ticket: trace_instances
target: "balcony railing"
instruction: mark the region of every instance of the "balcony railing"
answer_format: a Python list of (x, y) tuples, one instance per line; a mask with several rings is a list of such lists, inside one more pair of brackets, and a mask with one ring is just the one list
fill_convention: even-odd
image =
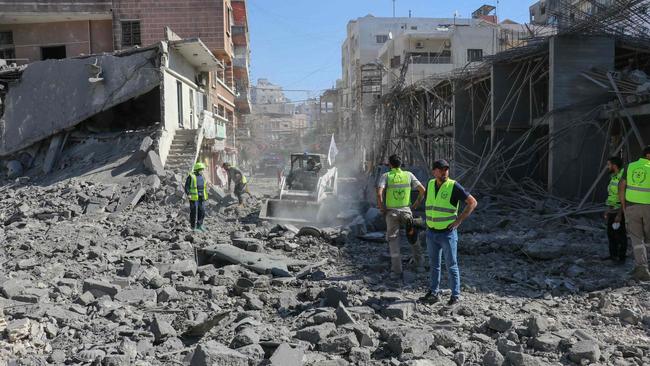
[(453, 64), (451, 56), (409, 56), (408, 62), (414, 64)]

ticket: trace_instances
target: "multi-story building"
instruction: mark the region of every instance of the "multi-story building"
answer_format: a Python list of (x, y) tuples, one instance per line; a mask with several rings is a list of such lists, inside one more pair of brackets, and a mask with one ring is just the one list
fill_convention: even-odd
[(251, 91), (251, 100), (253, 112), (258, 114), (263, 113), (288, 114), (293, 114), (295, 111), (295, 105), (290, 103), (290, 100), (285, 95), (281, 86), (276, 85), (263, 78), (259, 78), (255, 86), (252, 86)]
[(604, 10), (608, 7), (615, 4), (616, 0), (540, 0), (529, 7), (530, 17), (530, 23), (537, 25), (547, 25), (564, 26), (571, 22), (583, 19)]
[(318, 100), (320, 100), (319, 107), (319, 115), (317, 129), (318, 131), (328, 135), (334, 134), (338, 136), (337, 123), (339, 115), (339, 89), (331, 89), (325, 90)]
[(69, 57), (127, 49), (133, 47), (151, 45), (167, 38), (166, 26), (183, 39), (199, 38), (221, 63), (223, 67), (209, 73), (207, 79), (186, 81), (191, 84), (203, 83), (207, 93), (205, 102), (189, 97), (189, 106), (204, 105), (214, 114), (220, 131), (225, 130), (224, 141), (215, 145), (222, 152), (216, 159), (233, 161), (236, 157), (236, 127), (241, 115), (250, 112), (250, 104), (246, 104), (248, 92), (248, 27), (244, 0), (229, 0), (187, 1), (161, 0), (154, 3), (135, 0), (82, 0), (71, 2), (63, 2), (59, 0), (17, 0), (0, 4), (0, 57), (21, 63), (27, 63), (38, 60)]
[(510, 23), (496, 24), (482, 20), (478, 21), (473, 20), (467, 24), (460, 24), (445, 26), (439, 26), (433, 31), (407, 31), (398, 36), (388, 40), (379, 51), (379, 60), (385, 71), (382, 76), (382, 90), (384, 94), (388, 92), (402, 76), (405, 87), (432, 76), (447, 73), (455, 69), (467, 67), (473, 63), (482, 61), (485, 56), (493, 55), (515, 44), (512, 40), (522, 39), (529, 36), (529, 30), (523, 25)]
[(238, 124), (236, 137), (241, 141), (247, 141), (250, 137), (250, 126), (246, 126), (246, 119), (242, 116), (251, 113), (250, 82), (249, 70), (250, 62), (250, 40), (249, 35), (246, 4), (245, 0), (231, 0), (231, 4), (233, 9), (233, 16), (232, 35), (234, 47), (234, 55), (233, 68), (235, 84), (235, 102), (237, 109), (237, 118)]

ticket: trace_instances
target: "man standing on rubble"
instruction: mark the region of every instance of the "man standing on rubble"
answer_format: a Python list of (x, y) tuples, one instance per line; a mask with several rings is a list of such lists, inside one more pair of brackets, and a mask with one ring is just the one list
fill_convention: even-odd
[[(433, 165), (433, 178), (428, 182), (426, 202), (425, 201), (427, 231), (426, 238), (430, 266), (431, 280), (430, 290), (419, 300), (431, 304), (439, 302), (441, 266), (442, 255), (444, 254), (445, 262), (447, 266), (451, 296), (448, 305), (452, 305), (458, 302), (460, 298), (460, 273), (457, 258), (457, 244), (458, 238), (457, 229), (464, 220), (468, 218), (477, 206), (477, 200), (457, 182), (449, 178), (449, 163), (444, 160), (436, 160)], [(461, 215), (458, 216), (459, 205), (462, 200), (466, 205)]]
[(627, 244), (627, 235), (625, 227), (625, 221), (619, 197), (618, 187), (623, 173), (622, 169), (623, 165), (621, 158), (614, 156), (608, 159), (607, 167), (611, 175), (610, 181), (608, 187), (608, 197), (606, 203), (607, 208), (604, 214), (604, 218), (607, 224), (607, 233), (609, 244), (609, 255), (606, 259), (612, 260), (620, 264), (624, 264), (626, 259)]
[(205, 164), (199, 162), (194, 165), (193, 170), (188, 176), (185, 183), (185, 193), (188, 195), (190, 203), (190, 223), (193, 230), (202, 232), (206, 231), (203, 222), (205, 214), (204, 207), (204, 201), (207, 201), (208, 195), (207, 181), (202, 174), (205, 168)]
[[(420, 244), (412, 239), (417, 239), (411, 210), (419, 206), (425, 195), (425, 190), (423, 186), (411, 172), (401, 170), (402, 161), (397, 155), (389, 156), (390, 171), (382, 175), (378, 183), (377, 194), (377, 207), (385, 216), (387, 228), (386, 236), (389, 246), (391, 261), (391, 279), (402, 279), (402, 261), (400, 251), (400, 243), (399, 232), (402, 225), (406, 226), (407, 235), (412, 246), (412, 253), (416, 270), (421, 268), (422, 253)], [(412, 189), (417, 189), (419, 193), (415, 203), (411, 207), (411, 193)], [(385, 190), (386, 196), (386, 202), (383, 197)]]
[(228, 192), (231, 192), (231, 183), (234, 182), (235, 184), (234, 188), (234, 192), (237, 197), (239, 203), (239, 207), (243, 205), (243, 194), (246, 193), (250, 195), (247, 184), (247, 180), (243, 173), (237, 167), (231, 166), (231, 164), (225, 161), (222, 166), (226, 171), (228, 175)]
[(641, 281), (650, 281), (650, 272), (648, 269), (648, 248), (650, 245), (650, 145), (644, 148), (642, 157), (638, 160), (629, 164), (622, 177), (619, 184), (619, 198), (624, 212), (627, 225), (627, 231), (631, 237), (635, 266), (632, 276), (635, 279)]

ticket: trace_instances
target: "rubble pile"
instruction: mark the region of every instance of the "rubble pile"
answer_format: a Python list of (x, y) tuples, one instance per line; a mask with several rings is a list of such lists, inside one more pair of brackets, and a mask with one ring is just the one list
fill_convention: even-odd
[[(593, 221), (575, 222), (571, 227), (553, 223), (540, 224), (536, 216), (482, 209), (463, 225), (459, 244), (463, 290), (461, 303), (425, 305), (416, 300), (426, 292), (427, 274), (414, 268), (404, 274), (404, 283), (388, 280), (388, 247), (375, 232), (382, 228), (376, 212), (349, 213), (345, 226), (329, 228), (301, 228), (258, 221), (259, 204), (239, 208), (216, 188), (207, 206), (206, 233), (189, 232), (182, 176), (169, 172), (155, 176), (144, 169), (125, 180), (100, 182), (95, 175), (80, 176), (42, 185), (38, 179), (17, 178), (0, 184), (0, 238), (2, 242), (0, 286), (0, 360), (21, 364), (188, 365), (514, 365), (591, 364), (641, 365), (650, 363), (650, 297), (648, 285), (628, 281), (628, 268), (600, 261), (606, 250), (604, 234)], [(272, 186), (273, 179), (253, 179), (253, 193)], [(143, 165), (146, 154), (136, 151)], [(410, 253), (406, 240), (402, 253)], [(359, 239), (365, 234), (375, 240)]]

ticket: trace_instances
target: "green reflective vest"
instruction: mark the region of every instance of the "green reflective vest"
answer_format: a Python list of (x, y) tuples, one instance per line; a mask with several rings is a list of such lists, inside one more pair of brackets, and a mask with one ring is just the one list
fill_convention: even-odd
[[(241, 170), (239, 170), (236, 166), (232, 166), (231, 169), (235, 169), (241, 173), (241, 184), (247, 184), (247, 179), (246, 177)], [(234, 176), (232, 179), (234, 180)], [(237, 183), (236, 181), (235, 183)]]
[(650, 160), (642, 158), (637, 161), (629, 164), (626, 173), (626, 187), (625, 198), (628, 202), (640, 204), (650, 204)]
[(623, 173), (621, 170), (619, 173), (612, 175), (608, 187), (608, 197), (606, 203), (607, 206), (617, 209), (621, 207), (621, 204), (618, 195), (618, 185)]
[(432, 229), (439, 230), (447, 229), (448, 226), (455, 221), (458, 215), (458, 210), (459, 202), (455, 207), (450, 202), (455, 182), (453, 179), (447, 179), (438, 190), (437, 195), (435, 189), (436, 181), (435, 179), (431, 179), (428, 184), (426, 201), (425, 205), (426, 213), (426, 222), (428, 227)]
[(390, 209), (409, 207), (410, 206), (411, 184), (410, 175), (407, 171), (403, 171), (397, 167), (389, 171), (387, 175), (386, 203), (386, 207)]
[[(197, 185), (197, 178), (195, 174), (194, 173), (190, 173), (189, 175), (191, 180), (189, 194), (191, 202), (192, 201), (198, 201), (199, 199), (199, 193)], [(208, 199), (207, 181), (206, 180), (204, 176), (203, 192), (202, 190), (201, 195), (202, 195), (204, 200), (207, 201)]]

